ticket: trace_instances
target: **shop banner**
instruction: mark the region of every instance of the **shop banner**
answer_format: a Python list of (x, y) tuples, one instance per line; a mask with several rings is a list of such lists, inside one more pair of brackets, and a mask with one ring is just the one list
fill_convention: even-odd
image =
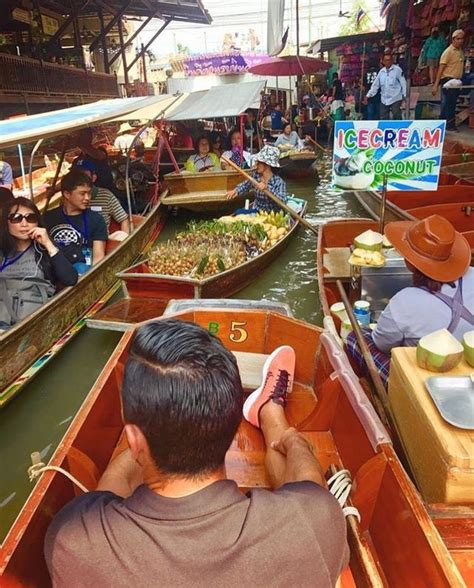
[(334, 137), (333, 185), (348, 190), (381, 190), (385, 174), (387, 176), (387, 190), (437, 190), (445, 131), (445, 121), (433, 120), (411, 121), (335, 121)]

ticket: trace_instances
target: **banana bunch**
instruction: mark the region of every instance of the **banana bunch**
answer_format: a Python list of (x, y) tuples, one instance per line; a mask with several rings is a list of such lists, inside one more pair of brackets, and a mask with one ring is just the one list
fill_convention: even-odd
[(262, 224), (266, 224), (271, 225), (277, 228), (286, 228), (288, 224), (288, 216), (281, 210), (277, 212), (274, 211), (268, 212), (259, 211), (257, 215), (258, 222)]

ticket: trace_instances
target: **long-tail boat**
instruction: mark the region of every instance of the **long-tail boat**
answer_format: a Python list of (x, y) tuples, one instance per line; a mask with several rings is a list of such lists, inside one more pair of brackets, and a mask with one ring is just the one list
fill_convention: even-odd
[(187, 209), (196, 212), (207, 214), (223, 214), (243, 204), (245, 200), (244, 196), (228, 200), (227, 192), (233, 190), (242, 179), (238, 172), (231, 170), (211, 171), (197, 173), (191, 173), (186, 171), (169, 173), (164, 175), (164, 185), (169, 189), (169, 193), (161, 199), (164, 205)]
[[(448, 219), (458, 231), (463, 233), (474, 249), (474, 187), (457, 185), (451, 186), (441, 186), (435, 191), (398, 191), (388, 192), (384, 218), (386, 222), (402, 220), (409, 220), (425, 218), (433, 214), (438, 214)], [(354, 193), (357, 199), (372, 218), (379, 221), (382, 205), (381, 194), (376, 191), (358, 191)]]
[[(278, 345), (289, 344), (296, 350), (296, 370), (293, 391), (289, 398), (287, 413), (290, 424), (296, 426), (311, 442), (324, 470), (332, 466), (349, 470), (354, 481), (349, 502), (360, 512), (360, 523), (353, 515), (347, 518), (348, 540), (351, 552), (350, 566), (341, 575), (341, 586), (346, 587), (362, 586), (402, 588), (411, 587), (461, 587), (465, 585), (456, 563), (463, 564), (464, 560), (451, 556), (412, 483), (399, 462), (388, 436), (347, 361), (332, 337), (318, 328), (285, 316), (262, 310), (222, 310), (194, 308), (174, 315), (177, 319), (196, 322), (216, 334), (237, 359), (245, 394), (261, 384), (261, 367), (268, 356)], [(51, 459), (50, 465), (64, 468), (88, 489), (93, 490), (111, 458), (125, 448), (121, 415), (120, 387), (133, 333), (129, 331), (124, 335)], [(69, 479), (56, 471), (47, 471), (42, 475), (3, 544), (0, 557), (1, 584), (6, 588), (21, 586), (47, 586), (50, 582), (43, 554), (44, 533), (56, 512), (80, 492)], [(243, 420), (226, 457), (227, 476), (235, 480), (244, 493), (251, 488), (270, 488), (264, 466), (264, 442), (262, 434)], [(151, 575), (160, 571), (150, 570)]]
[(474, 160), (462, 163), (458, 163), (441, 167), (440, 176), (440, 185), (463, 185), (474, 186)]
[[(403, 377), (398, 371), (395, 376), (390, 372), (388, 402), (391, 413), (391, 421), (396, 426), (391, 432), (400, 442), (399, 446), (403, 454), (404, 461), (416, 470), (419, 486), (423, 491), (426, 507), (456, 560), (468, 586), (474, 583), (474, 491), (466, 491), (461, 500), (452, 501), (438, 498), (458, 491), (465, 477), (471, 478), (473, 469), (468, 465), (474, 459), (472, 443), (472, 431), (466, 431), (467, 444), (463, 446), (460, 442), (451, 456), (449, 452), (452, 447), (444, 438), (444, 423), (438, 415), (432, 415), (431, 419), (440, 419), (440, 423), (433, 428), (433, 437), (428, 444), (446, 463), (447, 476), (444, 488), (440, 491), (426, 474), (422, 477), (419, 461), (415, 454), (419, 450), (413, 440), (406, 437), (406, 424), (404, 433), (400, 427), (400, 419), (409, 418), (412, 424), (417, 423), (421, 436), (421, 424), (427, 417), (420, 407), (418, 413), (412, 411), (407, 418), (406, 412), (401, 416), (401, 404), (395, 405), (395, 399), (390, 396), (391, 384)], [(332, 316), (330, 308), (335, 302), (341, 302), (341, 295), (336, 281), (342, 282), (350, 303), (361, 298), (361, 290), (364, 286), (355, 271), (349, 266), (350, 247), (355, 237), (369, 229), (378, 230), (378, 224), (369, 219), (347, 219), (349, 220), (330, 221), (320, 227), (317, 254), (317, 268), (319, 296), (324, 316), (324, 324), (327, 329), (337, 335), (338, 319)], [(388, 287), (395, 289), (389, 295), (393, 295), (397, 289), (396, 282), (401, 276), (395, 275)], [(407, 381), (417, 380), (414, 374), (405, 373)], [(361, 375), (367, 383), (366, 389), (370, 390), (370, 382), (365, 373)], [(407, 360), (405, 364), (407, 370), (415, 370)], [(406, 400), (402, 410), (406, 411), (409, 404)], [(377, 308), (377, 300), (372, 300), (372, 306)], [(448, 425), (449, 434), (456, 428)], [(458, 448), (463, 458), (458, 461)], [(437, 492), (437, 499), (432, 498)], [(424, 389), (423, 396), (428, 395)], [(431, 466), (438, 470), (438, 466)]]
[[(122, 281), (124, 298), (112, 304), (87, 321), (89, 327), (125, 330), (131, 325), (151, 318), (161, 311), (171, 299), (220, 299), (229, 297), (243, 289), (253, 281), (277, 258), (288, 245), (291, 239), (295, 235), (299, 225), (299, 221), (293, 221), (287, 233), (272, 246), (261, 253), (234, 267), (205, 278), (182, 276), (174, 276), (152, 273), (147, 258), (116, 274)], [(301, 204), (300, 214), (304, 216), (307, 206), (305, 200), (293, 199)]]

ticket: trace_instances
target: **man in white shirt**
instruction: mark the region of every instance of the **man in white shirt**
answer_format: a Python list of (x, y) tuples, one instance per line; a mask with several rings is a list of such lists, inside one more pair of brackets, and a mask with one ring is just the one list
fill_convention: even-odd
[[(127, 155), (128, 151), (132, 145), (135, 139), (136, 133), (133, 127), (127, 123), (123, 123), (120, 127), (118, 135), (115, 140), (114, 144), (114, 148), (120, 150), (123, 155)], [(142, 141), (138, 138), (134, 146), (142, 145)]]
[(380, 120), (389, 120), (391, 111), (393, 120), (402, 120), (401, 107), (402, 102), (406, 97), (407, 85), (402, 71), (400, 67), (393, 63), (392, 53), (386, 52), (383, 58), (384, 65), (377, 75), (373, 83), (366, 96), (365, 103), (367, 103), (367, 98), (371, 98), (375, 96), (380, 89), (381, 93)]

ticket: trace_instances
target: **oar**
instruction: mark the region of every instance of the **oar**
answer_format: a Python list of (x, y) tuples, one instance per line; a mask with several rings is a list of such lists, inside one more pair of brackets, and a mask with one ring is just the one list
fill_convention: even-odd
[(305, 138), (309, 139), (311, 142), (325, 153), (329, 153), (330, 150), (322, 146), (309, 135), (306, 135)]
[[(293, 218), (299, 221), (304, 226), (313, 232), (318, 237), (318, 230), (295, 211), (266, 188), (262, 190), (269, 198), (285, 211)], [(226, 157), (222, 156), (221, 160), (237, 171), (247, 180), (251, 182), (254, 186), (258, 188), (258, 181), (256, 180), (232, 161)]]

